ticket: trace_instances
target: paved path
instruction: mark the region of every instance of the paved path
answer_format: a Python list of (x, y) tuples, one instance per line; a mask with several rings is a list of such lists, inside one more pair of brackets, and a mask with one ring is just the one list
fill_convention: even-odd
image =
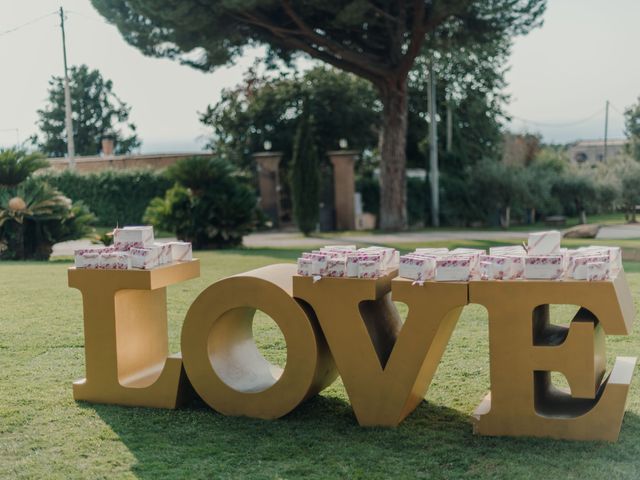
[(636, 238), (640, 239), (640, 224), (623, 224), (621, 225), (617, 225), (603, 226), (598, 233), (596, 239), (631, 239)]
[[(260, 232), (249, 235), (244, 238), (244, 245), (253, 248), (284, 248), (291, 247), (310, 248), (322, 246), (329, 244), (347, 244), (351, 243), (364, 244), (390, 244), (417, 243), (468, 239), (481, 240), (498, 240), (507, 238), (516, 241), (527, 239), (528, 232), (516, 231), (448, 230), (440, 230), (438, 231), (408, 232), (372, 234), (353, 234), (346, 236), (305, 237), (301, 234), (296, 232)], [(640, 225), (614, 225), (602, 227), (596, 239), (603, 240), (610, 240), (640, 238)], [(87, 240), (75, 240), (54, 245), (52, 256), (72, 256), (74, 249), (90, 246), (92, 244)], [(164, 238), (159, 241), (170, 241), (175, 239)]]
[(364, 244), (375, 244), (416, 243), (462, 239), (493, 240), (508, 238), (516, 240), (527, 239), (527, 232), (477, 231), (435, 231), (433, 232), (405, 232), (382, 234), (351, 234), (347, 236), (340, 236), (332, 237), (328, 234), (322, 238), (310, 237), (305, 237), (298, 233), (270, 233), (264, 232), (251, 234), (244, 238), (244, 245), (248, 247), (305, 247), (320, 246), (328, 244), (347, 244), (351, 243)]

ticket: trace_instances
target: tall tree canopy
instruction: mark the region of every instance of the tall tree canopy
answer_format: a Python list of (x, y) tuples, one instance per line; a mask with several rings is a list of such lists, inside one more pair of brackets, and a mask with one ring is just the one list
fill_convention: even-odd
[(636, 160), (640, 161), (640, 96), (637, 104), (631, 106), (625, 110), (625, 131), (630, 142), (629, 146), (630, 152)]
[(93, 4), (103, 16), (117, 25), (126, 40), (146, 54), (174, 58), (192, 66), (206, 70), (231, 62), (241, 54), (246, 46), (267, 45), (270, 58), (289, 58), (301, 52), (369, 80), (378, 89), (383, 106), (380, 142), (381, 166), (381, 227), (387, 229), (406, 227), (406, 206), (405, 181), (407, 117), (407, 77), (427, 38), (440, 40), (449, 45), (506, 37), (527, 32), (538, 23), (546, 4), (546, 0), (359, 0), (343, 1), (311, 0), (295, 3), (290, 0), (257, 0), (253, 1), (201, 0), (92, 0)]
[(379, 105), (376, 93), (368, 83), (350, 74), (328, 67), (318, 66), (303, 73), (284, 72), (277, 77), (258, 75), (253, 67), (246, 73), (243, 82), (232, 88), (223, 90), (220, 101), (214, 105), (208, 106), (200, 118), (203, 123), (213, 129), (213, 137), (209, 146), (217, 154), (245, 169), (253, 169), (253, 153), (262, 150), (265, 141), (271, 142), (273, 151), (283, 151), (285, 171), (292, 154), (295, 134), (304, 108), (313, 119), (318, 152), (322, 160), (325, 151), (338, 149), (340, 139), (347, 139), (351, 149), (370, 149), (375, 147), (378, 129)]
[[(104, 78), (98, 70), (91, 70), (85, 65), (70, 68), (70, 90), (75, 147), (77, 155), (96, 155), (101, 151), (101, 139), (106, 135), (113, 136), (115, 141), (115, 152), (119, 154), (128, 153), (142, 144), (135, 133), (136, 126), (129, 121), (130, 107), (119, 99), (113, 91), (113, 82)], [(67, 138), (65, 118), (64, 78), (55, 76), (49, 81), (48, 104), (44, 109), (38, 110), (40, 135), (33, 138), (40, 150), (49, 156), (64, 156), (67, 152)]]

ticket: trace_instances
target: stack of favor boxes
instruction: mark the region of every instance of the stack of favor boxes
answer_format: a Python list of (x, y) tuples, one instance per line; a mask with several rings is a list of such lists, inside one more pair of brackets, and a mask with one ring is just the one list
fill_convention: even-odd
[(339, 245), (335, 246), (326, 246), (318, 250), (303, 253), (297, 262), (297, 273), (302, 276), (325, 277), (377, 278), (385, 275), (389, 272), (398, 268), (399, 260), (399, 252), (392, 248), (374, 246), (358, 249), (353, 245)]
[(399, 276), (419, 282), (428, 281), (467, 281), (478, 276), (481, 258), (486, 252), (482, 250), (461, 248), (450, 251), (446, 248), (418, 248), (413, 252), (400, 257), (399, 270)]
[(76, 268), (125, 270), (130, 269), (152, 269), (159, 266), (178, 262), (192, 260), (192, 247), (190, 242), (177, 242), (159, 243), (154, 240), (153, 228), (149, 226), (130, 226), (121, 228), (116, 228), (113, 232), (113, 246), (107, 247), (95, 247), (75, 250), (74, 255)]
[(530, 233), (527, 244), (491, 248), (488, 253), (484, 250), (469, 249), (419, 248), (409, 254), (400, 257), (399, 276), (419, 282), (428, 281), (510, 280), (576, 280), (601, 281), (613, 279), (622, 269), (621, 252), (619, 247), (592, 246), (569, 250), (560, 246), (561, 234), (557, 231)]

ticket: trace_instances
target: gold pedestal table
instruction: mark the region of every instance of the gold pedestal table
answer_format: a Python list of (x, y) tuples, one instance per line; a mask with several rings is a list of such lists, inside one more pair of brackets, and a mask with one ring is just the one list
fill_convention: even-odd
[(166, 287), (179, 282), (198, 277), (200, 273), (200, 265), (198, 259), (159, 267), (149, 270), (100, 270), (71, 268), (68, 272), (69, 286), (81, 291), (83, 300), (86, 372), (86, 377), (73, 384), (74, 399), (90, 402), (152, 407), (177, 408), (189, 386), (182, 367), (181, 354), (169, 355), (167, 326)]

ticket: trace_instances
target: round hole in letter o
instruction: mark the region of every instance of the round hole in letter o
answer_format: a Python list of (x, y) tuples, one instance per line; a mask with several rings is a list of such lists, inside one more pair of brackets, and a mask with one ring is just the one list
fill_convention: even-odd
[[(191, 383), (201, 398), (214, 409), (226, 415), (241, 415), (260, 418), (278, 418), (288, 413), (303, 401), (332, 383), (337, 375), (336, 368), (312, 309), (299, 303), (291, 296), (292, 276), (295, 272), (295, 265), (284, 264), (265, 267), (219, 281), (202, 292), (189, 309), (183, 326), (181, 344), (184, 367)], [(253, 339), (252, 324), (256, 308), (263, 311), (273, 319), (283, 333), (287, 347), (287, 358), (284, 370), (271, 364), (259, 353)]]

